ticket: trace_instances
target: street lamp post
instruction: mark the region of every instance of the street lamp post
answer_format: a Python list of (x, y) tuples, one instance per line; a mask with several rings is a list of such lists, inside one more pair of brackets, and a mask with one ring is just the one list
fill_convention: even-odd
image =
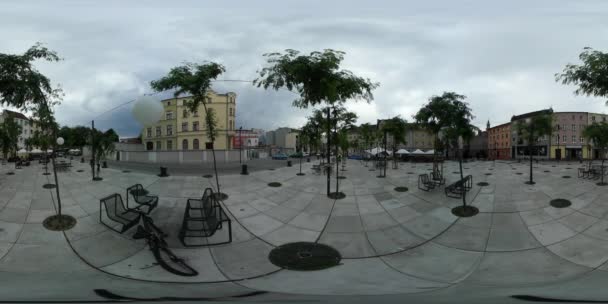
[(58, 231), (62, 231), (70, 229), (76, 224), (76, 219), (70, 215), (66, 215), (62, 214), (62, 210), (61, 199), (57, 174), (55, 158), (57, 152), (57, 147), (64, 145), (64, 140), (62, 137), (58, 137), (55, 142), (56, 143), (55, 148), (53, 152), (55, 155), (53, 155), (52, 160), (56, 194), (57, 200), (57, 214), (46, 218), (43, 222), (44, 227), (50, 230)]
[(242, 137), (242, 126), (240, 126), (239, 131), (239, 163), (242, 163), (242, 144), (243, 146)]

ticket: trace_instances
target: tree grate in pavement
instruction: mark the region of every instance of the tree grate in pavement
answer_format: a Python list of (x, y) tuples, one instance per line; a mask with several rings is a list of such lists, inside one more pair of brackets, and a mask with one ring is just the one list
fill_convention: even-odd
[(571, 206), (571, 202), (569, 200), (559, 198), (561, 199), (554, 199), (550, 201), (550, 205), (556, 208), (565, 208)]
[(271, 263), (279, 267), (290, 270), (301, 271), (310, 271), (326, 269), (339, 265), (342, 257), (340, 253), (335, 249), (327, 245), (317, 243), (305, 242), (296, 242), (282, 245), (271, 250), (268, 257)]

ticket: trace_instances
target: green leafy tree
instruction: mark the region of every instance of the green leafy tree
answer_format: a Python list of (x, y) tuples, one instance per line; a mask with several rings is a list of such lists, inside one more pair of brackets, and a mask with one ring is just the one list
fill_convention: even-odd
[(214, 143), (217, 133), (216, 127), (217, 122), (213, 113), (207, 106), (207, 94), (211, 87), (211, 81), (215, 79), (225, 71), (224, 65), (212, 62), (208, 62), (203, 64), (187, 63), (181, 66), (172, 68), (167, 75), (158, 80), (151, 82), (151, 87), (158, 92), (168, 90), (175, 89), (174, 96), (176, 98), (183, 94), (188, 94), (193, 97), (184, 103), (190, 112), (194, 112), (198, 110), (199, 105), (203, 105), (206, 120), (205, 123), (207, 127), (207, 135), (211, 142), (211, 147), (213, 159), (213, 164), (216, 181), (217, 191), (218, 198), (222, 196), (217, 169)]
[[(449, 127), (453, 121), (454, 109), (457, 108), (463, 109), (468, 108), (465, 102), (466, 96), (458, 94), (454, 92), (445, 92), (440, 96), (433, 96), (429, 98), (429, 102), (420, 109), (414, 117), (418, 125), (424, 129), (429, 131), (433, 134), (435, 139), (434, 144), (433, 167), (433, 172), (438, 172), (438, 152), (441, 145), (439, 135), (442, 129)], [(465, 115), (471, 115), (470, 109)]]
[[(272, 53), (264, 54), (267, 59), (268, 66), (259, 71), (259, 77), (253, 83), (259, 87), (278, 89), (285, 88), (298, 93), (299, 97), (292, 102), (295, 107), (308, 108), (309, 106), (326, 105), (327, 120), (330, 120), (331, 108), (342, 104), (348, 100), (364, 100), (369, 103), (373, 98), (372, 90), (378, 87), (378, 83), (373, 83), (368, 79), (356, 76), (350, 71), (340, 69), (340, 65), (344, 58), (344, 52), (328, 49), (321, 52), (317, 51), (304, 55), (295, 50), (289, 49), (282, 53)], [(328, 135), (327, 154), (327, 161), (330, 162), (331, 126), (326, 129)], [(330, 174), (327, 178), (327, 195), (330, 196)]]
[[(397, 147), (401, 144), (406, 144), (407, 121), (399, 116), (396, 116), (392, 118), (385, 121), (382, 126), (382, 131), (386, 133), (391, 136), (392, 140), (393, 165), (394, 170), (398, 168), (397, 163), (397, 158), (395, 153), (397, 152)], [(386, 168), (384, 168), (384, 174), (386, 177)]]
[(597, 184), (604, 186), (608, 184), (604, 180), (604, 165), (608, 151), (608, 123), (604, 122), (599, 123), (594, 123), (585, 127), (583, 131), (583, 136), (591, 142), (595, 148), (599, 149), (602, 162), (601, 163), (601, 181)]
[(8, 159), (9, 155), (14, 154), (17, 150), (18, 139), (22, 129), (20, 125), (10, 116), (7, 116), (4, 120), (0, 125), (0, 143), (2, 147), (2, 152), (4, 156), (4, 159)]
[(525, 183), (532, 185), (536, 182), (533, 181), (533, 161), (532, 148), (538, 141), (542, 137), (547, 135), (550, 136), (553, 130), (553, 126), (552, 119), (553, 119), (552, 110), (548, 110), (550, 112), (525, 119), (519, 120), (516, 125), (516, 131), (519, 137), (523, 139), (528, 144), (528, 152), (530, 156), (530, 168), (529, 181)]
[[(579, 59), (582, 61), (582, 65), (571, 64), (567, 64), (561, 73), (555, 73), (556, 81), (566, 85), (572, 84), (579, 87), (574, 92), (575, 95), (582, 95), (608, 98), (608, 53), (595, 50), (589, 47), (585, 47), (583, 52), (579, 55)], [(608, 106), (608, 101), (605, 102)]]

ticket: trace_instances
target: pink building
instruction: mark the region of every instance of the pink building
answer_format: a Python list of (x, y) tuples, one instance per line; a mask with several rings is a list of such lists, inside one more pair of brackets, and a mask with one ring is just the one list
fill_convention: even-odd
[(552, 159), (569, 159), (588, 158), (588, 149), (586, 149), (586, 141), (582, 134), (583, 129), (588, 125), (588, 112), (554, 112), (553, 117), (553, 122), (554, 128), (551, 140), (551, 152), (550, 154)]

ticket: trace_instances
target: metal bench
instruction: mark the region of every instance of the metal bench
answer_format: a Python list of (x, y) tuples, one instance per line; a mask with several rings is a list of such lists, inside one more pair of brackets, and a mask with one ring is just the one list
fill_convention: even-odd
[[(128, 209), (124, 206), (122, 198), (120, 194), (116, 193), (101, 199), (100, 202), (100, 222), (107, 227), (119, 233), (123, 233), (128, 230), (139, 222), (140, 217), (140, 213), (136, 211)], [(103, 208), (105, 208), (106, 217), (116, 223), (112, 226), (107, 223), (103, 221)], [(117, 226), (116, 224), (120, 224), (120, 229), (114, 228)]]
[(436, 184), (430, 180), (429, 175), (427, 174), (420, 174), (418, 178), (418, 187), (419, 189), (424, 191), (428, 191), (435, 188)]
[(445, 192), (446, 196), (456, 198), (461, 198), (463, 194), (471, 189), (472, 187), (473, 180), (471, 175), (469, 175), (445, 187)]
[[(143, 207), (147, 207), (147, 215), (158, 205), (158, 196), (147, 195), (147, 192), (141, 184), (135, 184), (134, 186), (128, 187), (126, 191), (127, 203), (127, 209), (136, 209), (138, 210)], [(129, 207), (129, 197), (132, 196), (137, 206), (133, 208)]]
[(591, 172), (591, 169), (583, 168), (579, 168), (578, 171), (578, 177), (581, 178), (588, 178)]
[[(231, 221), (215, 197), (211, 188), (206, 188), (201, 199), (188, 199), (181, 227), (179, 234), (179, 238), (182, 244), (186, 247), (193, 247), (225, 244), (232, 242), (232, 232)], [(210, 242), (208, 241), (202, 244), (189, 244), (187, 239), (194, 238), (208, 238), (212, 236), (219, 230), (224, 228), (225, 223), (228, 227), (228, 238), (226, 241)]]

